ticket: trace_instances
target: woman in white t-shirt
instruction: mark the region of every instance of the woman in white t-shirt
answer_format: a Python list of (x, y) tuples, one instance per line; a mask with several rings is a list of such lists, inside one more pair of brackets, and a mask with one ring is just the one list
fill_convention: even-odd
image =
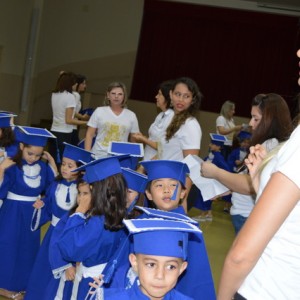
[(53, 119), (51, 129), (51, 131), (57, 138), (50, 141), (49, 146), (49, 151), (52, 156), (55, 160), (58, 165), (61, 161), (61, 156), (63, 152), (64, 148), (63, 142), (71, 143), (72, 139), (73, 125), (86, 125), (87, 122), (85, 121), (78, 120), (74, 118), (75, 114), (76, 102), (75, 98), (72, 92), (73, 91), (73, 87), (76, 83), (76, 75), (71, 72), (66, 72), (62, 71), (57, 81), (56, 87), (52, 93), (51, 100)]
[[(80, 111), (82, 107), (81, 96), (81, 94), (85, 92), (87, 86), (86, 81), (87, 80), (86, 76), (85, 76), (81, 74), (76, 74), (76, 83), (73, 87), (73, 94), (75, 98), (76, 103), (75, 112), (74, 118), (78, 120), (88, 121), (89, 119), (89, 115), (87, 114), (81, 114)], [(73, 125), (72, 140), (71, 144), (77, 146), (79, 143), (79, 134), (78, 125)]]
[(242, 125), (235, 125), (234, 121), (233, 116), (235, 112), (235, 103), (230, 101), (225, 101), (222, 106), (221, 108), (220, 115), (216, 120), (216, 129), (218, 134), (225, 135), (227, 138), (227, 140), (222, 148), (222, 153), (226, 160), (232, 149), (233, 138), (235, 134), (241, 130), (242, 129)]
[[(261, 168), (261, 162), (265, 149), (259, 145), (250, 148), (250, 154), (246, 162), (248, 168), (255, 182), (259, 179), (256, 204), (248, 219), (235, 240), (226, 258), (220, 282), (218, 300), (241, 299), (269, 300), (294, 299), (300, 299), (300, 180), (298, 164), (300, 160), (300, 125), (298, 125), (287, 142), (277, 148), (278, 153), (265, 158)], [(300, 59), (300, 49), (296, 54)], [(300, 85), (300, 78), (297, 83)]]
[[(134, 112), (126, 108), (127, 100), (127, 94), (125, 85), (120, 82), (113, 82), (108, 87), (106, 93), (105, 102), (106, 106), (98, 107), (93, 113), (88, 123), (88, 127), (85, 140), (85, 149), (94, 153), (97, 158), (106, 157), (110, 140), (111, 141), (128, 142), (135, 142), (131, 135), (139, 132), (139, 127), (137, 118)], [(93, 139), (96, 134), (96, 140), (93, 146)]]
[(170, 91), (173, 86), (173, 81), (166, 81), (161, 83), (159, 87), (157, 95), (155, 96), (157, 108), (159, 108), (161, 111), (157, 116), (152, 124), (150, 125), (148, 133), (149, 133), (149, 138), (140, 133), (133, 135), (137, 142), (141, 142), (145, 144), (144, 155), (144, 160), (151, 160), (157, 158), (158, 143), (163, 136), (164, 138), (166, 129), (170, 123), (174, 115), (174, 112), (172, 108), (170, 108), (171, 102), (170, 95)]
[[(187, 77), (182, 77), (175, 80), (174, 81), (172, 90), (170, 92), (171, 103), (174, 111), (174, 116), (171, 122), (167, 128), (165, 136), (160, 139), (158, 151), (158, 158), (164, 160), (170, 160), (181, 161), (190, 154), (193, 155), (199, 155), (201, 144), (202, 133), (200, 125), (195, 116), (200, 107), (202, 95), (195, 81)], [(187, 192), (186, 197), (183, 201), (182, 205), (187, 212), (187, 205), (186, 200), (192, 183), (188, 177), (186, 184)]]

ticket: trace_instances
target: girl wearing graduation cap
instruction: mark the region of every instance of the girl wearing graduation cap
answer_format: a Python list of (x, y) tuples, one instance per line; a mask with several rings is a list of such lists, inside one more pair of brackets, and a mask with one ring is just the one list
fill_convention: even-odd
[[(54, 160), (49, 153), (44, 151), (48, 138), (55, 138), (48, 130), (39, 128), (27, 127), (19, 127), (15, 129), (17, 139), (20, 143), (20, 148), (18, 154), (12, 159), (6, 158), (0, 165), (0, 199), (3, 199), (3, 203), (0, 213), (0, 263), (1, 267), (0, 278), (0, 291), (2, 295), (9, 297), (18, 296), (17, 292), (26, 290), (29, 276), (40, 244), (40, 230), (31, 231), (31, 221), (34, 208), (33, 205), (38, 198), (42, 195), (54, 179), (57, 174), (57, 169)], [(47, 159), (48, 163), (41, 160), (41, 158)]]
[(38, 199), (34, 204), (35, 209), (32, 221), (32, 230), (36, 230), (49, 221), (51, 221), (51, 224), (47, 231), (36, 259), (29, 281), (25, 299), (36, 300), (43, 299), (44, 293), (49, 281), (53, 277), (49, 261), (49, 248), (50, 240), (54, 228), (62, 216), (76, 204), (77, 192), (77, 182), (81, 175), (81, 171), (75, 172), (72, 171), (83, 164), (83, 162), (87, 163), (93, 160), (91, 152), (66, 143), (62, 157), (62, 163), (60, 167), (60, 174), (47, 190), (46, 195), (42, 200)]
[(92, 191), (91, 204), (81, 200), (75, 212), (75, 213), (69, 217), (62, 233), (58, 246), (63, 258), (67, 261), (81, 262), (77, 268), (72, 293), (72, 299), (84, 299), (89, 289), (89, 282), (93, 282), (93, 277), (100, 275), (118, 247), (124, 232), (120, 230), (123, 226), (122, 221), (126, 214), (126, 199), (127, 187), (118, 158), (116, 157), (109, 157), (94, 161), (76, 169), (75, 171), (85, 170), (85, 174), (83, 178), (90, 186)]

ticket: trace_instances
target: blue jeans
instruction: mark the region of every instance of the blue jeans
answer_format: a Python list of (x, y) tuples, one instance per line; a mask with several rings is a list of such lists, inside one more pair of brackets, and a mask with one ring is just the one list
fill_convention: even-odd
[(240, 215), (231, 215), (232, 223), (234, 227), (236, 235), (238, 233), (246, 221), (247, 219), (247, 217), (244, 217)]

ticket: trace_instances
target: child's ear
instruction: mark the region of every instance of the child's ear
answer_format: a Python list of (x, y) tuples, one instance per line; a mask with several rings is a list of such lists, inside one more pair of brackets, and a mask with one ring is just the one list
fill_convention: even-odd
[(132, 267), (135, 272), (138, 273), (138, 264), (136, 255), (132, 253), (130, 253), (129, 256), (129, 260)]
[(22, 152), (24, 148), (24, 144), (23, 143), (19, 143), (19, 147)]
[(184, 199), (186, 195), (186, 190), (184, 189), (182, 189), (180, 193), (180, 199)]
[(145, 193), (148, 199), (148, 200), (152, 201), (153, 200), (152, 195), (149, 190), (146, 190)]
[(187, 267), (188, 266), (188, 262), (186, 261), (184, 261), (181, 266), (180, 269), (180, 276), (182, 274)]

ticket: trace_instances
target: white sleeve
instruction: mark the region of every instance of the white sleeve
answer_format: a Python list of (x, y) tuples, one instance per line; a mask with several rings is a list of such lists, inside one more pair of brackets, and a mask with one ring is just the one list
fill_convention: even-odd
[(278, 161), (274, 171), (278, 171), (282, 173), (292, 181), (300, 188), (300, 181), (299, 170), (296, 163), (300, 161), (300, 125), (294, 131), (290, 138), (282, 147), (279, 152), (277, 157)]
[(216, 120), (216, 126), (219, 127), (220, 126), (225, 127), (226, 123), (225, 118), (222, 116), (218, 116), (218, 118)]
[(195, 118), (191, 118), (187, 120), (186, 120), (185, 124), (180, 128), (180, 137), (181, 149), (185, 150), (192, 149), (200, 149), (201, 147), (202, 131), (200, 125), (196, 119)]
[(135, 133), (140, 132), (139, 127), (138, 121), (135, 113), (132, 112), (132, 127), (130, 133)]
[(98, 123), (99, 116), (101, 113), (99, 106), (92, 114), (87, 124), (87, 126), (94, 128), (98, 128), (99, 122)]

